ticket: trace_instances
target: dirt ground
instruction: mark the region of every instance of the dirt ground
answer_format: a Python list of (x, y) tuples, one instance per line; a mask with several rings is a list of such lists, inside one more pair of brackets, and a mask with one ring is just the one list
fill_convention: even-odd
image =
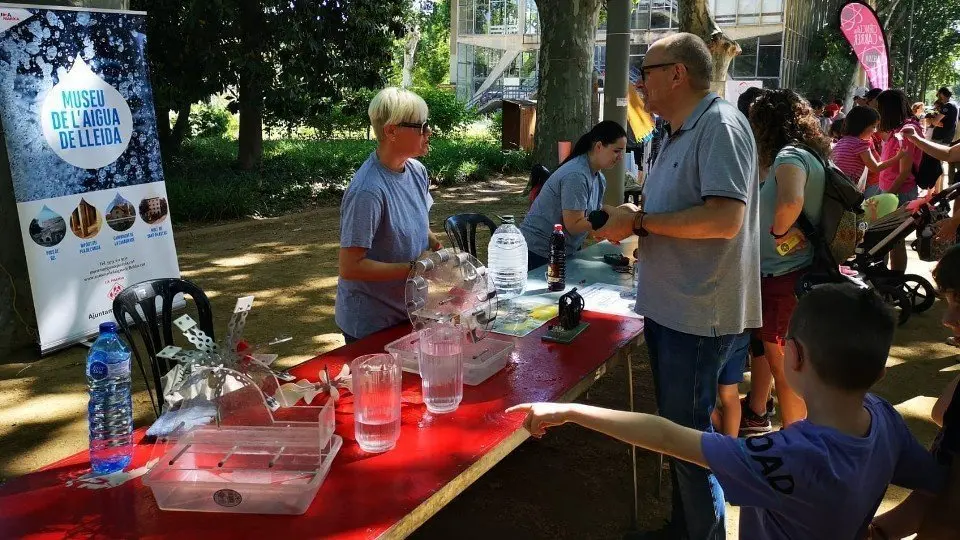
[[(237, 296), (256, 295), (256, 302), (244, 335), (255, 344), (286, 333), (295, 339), (276, 347), (281, 366), (291, 366), (343, 344), (333, 320), (339, 211), (332, 207), (301, 214), (208, 227), (178, 229), (175, 234), (182, 275), (200, 285), (212, 299), (217, 332), (226, 330), (227, 317)], [(631, 527), (632, 483), (628, 446), (573, 426), (562, 426), (540, 441), (527, 441), (416, 532), (415, 538), (617, 538)], [(84, 376), (85, 348), (75, 347), (39, 360), (33, 351), (22, 351), (0, 362), (0, 483), (86, 448), (86, 392)], [(921, 441), (928, 444), (936, 432), (928, 414), (936, 397), (959, 368), (957, 350), (944, 344), (945, 332), (938, 322), (944, 306), (939, 302), (927, 313), (915, 316), (899, 330), (886, 375), (875, 391), (897, 406)], [(441, 231), (443, 219), (458, 212), (481, 212), (488, 215), (523, 214), (527, 207), (522, 178), (503, 178), (480, 184), (436, 190), (432, 219), (433, 230)], [(669, 488), (666, 473), (661, 497), (656, 496), (657, 459), (653, 453), (638, 451), (640, 527), (656, 527), (669, 513)], [(626, 370), (620, 365), (599, 381), (581, 400), (594, 404), (619, 408), (627, 408)], [(652, 389), (645, 349), (635, 360), (635, 390), (639, 410), (652, 411)], [(138, 427), (152, 420), (151, 407), (139, 375), (135, 375), (135, 415)], [(911, 272), (929, 275), (930, 265), (917, 261), (911, 252)], [(736, 508), (728, 511), (729, 538), (736, 538)], [(883, 504), (890, 506), (905, 494), (892, 488)], [(482, 235), (478, 243), (485, 247), (487, 236)]]

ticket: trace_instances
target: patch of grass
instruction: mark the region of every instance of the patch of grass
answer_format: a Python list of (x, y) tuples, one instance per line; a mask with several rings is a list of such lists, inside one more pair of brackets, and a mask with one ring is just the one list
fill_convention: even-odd
[[(374, 141), (358, 140), (321, 140), (284, 139), (264, 141), (264, 159), (259, 171), (240, 171), (234, 165), (237, 149), (237, 141), (225, 138), (201, 138), (187, 141), (179, 154), (171, 158), (166, 165), (167, 191), (174, 220), (181, 222), (212, 222), (253, 216), (266, 217), (297, 211), (320, 204), (333, 204), (337, 202), (358, 168), (375, 148)], [(530, 156), (523, 152), (502, 152), (496, 142), (482, 138), (460, 138), (456, 139), (432, 139), (430, 153), (422, 159), (434, 184), (449, 185), (469, 181), (481, 181), (493, 175), (523, 172), (530, 168)]]

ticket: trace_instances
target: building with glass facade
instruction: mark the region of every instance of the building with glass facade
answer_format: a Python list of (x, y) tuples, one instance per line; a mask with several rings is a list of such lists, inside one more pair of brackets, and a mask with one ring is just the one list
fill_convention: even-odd
[[(539, 23), (535, 0), (453, 0), (451, 7), (451, 45), (451, 81), (456, 85), (458, 96), (465, 101), (480, 103), (500, 98), (525, 97), (536, 89), (538, 67)], [(805, 60), (811, 34), (830, 22), (839, 6), (839, 0), (708, 0), (715, 19), (729, 37), (739, 43), (743, 52), (730, 64), (730, 78), (742, 80), (761, 80), (766, 87), (790, 87), (794, 82), (798, 69)], [(631, 16), (630, 66), (634, 74), (638, 69), (649, 44), (678, 29), (678, 0), (642, 0), (634, 4)], [(601, 23), (596, 36), (595, 67), (601, 73), (604, 68), (606, 37), (605, 24)]]

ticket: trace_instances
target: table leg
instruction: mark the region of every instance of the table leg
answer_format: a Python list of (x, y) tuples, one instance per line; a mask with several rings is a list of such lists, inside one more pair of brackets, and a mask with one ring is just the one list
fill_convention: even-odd
[[(633, 506), (631, 518), (632, 527), (635, 531), (638, 527), (639, 519), (638, 482), (637, 472), (636, 449), (635, 445), (630, 445), (630, 452), (633, 480)], [(635, 413), (634, 392), (634, 383), (632, 366), (633, 350), (636, 345), (634, 342), (629, 348), (625, 356), (628, 378), (628, 390), (630, 411)]]

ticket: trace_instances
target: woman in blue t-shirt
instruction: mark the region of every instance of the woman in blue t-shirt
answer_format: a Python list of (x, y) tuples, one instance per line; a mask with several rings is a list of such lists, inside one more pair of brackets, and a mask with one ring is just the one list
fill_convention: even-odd
[(355, 174), (342, 199), (340, 226), (339, 275), (335, 307), (335, 320), (348, 344), (382, 329), (407, 321), (404, 299), (404, 283), (413, 264), (425, 250), (441, 248), (439, 240), (429, 227), (429, 211), (433, 203), (426, 168), (414, 158), (427, 154), (431, 132), (428, 122), (428, 108), (424, 101), (413, 92), (396, 88), (387, 88), (378, 93), (369, 106), (368, 113), (378, 141), (377, 147)]
[(585, 238), (592, 228), (586, 216), (592, 211), (601, 209), (606, 185), (604, 176), (600, 171), (612, 167), (622, 159), (626, 145), (626, 132), (618, 123), (611, 121), (602, 121), (579, 139), (570, 155), (546, 181), (538, 194), (520, 228), (525, 238), (529, 250), (528, 269), (536, 268), (548, 263), (550, 239), (555, 224), (563, 224), (566, 237), (566, 252), (569, 257), (580, 249)]
[(765, 360), (757, 359), (753, 365), (751, 390), (745, 410), (746, 415), (763, 416), (766, 412), (766, 402), (770, 392), (770, 378), (774, 379), (784, 427), (807, 416), (805, 404), (791, 389), (784, 373), (784, 345), (790, 318), (797, 304), (795, 286), (798, 279), (813, 262), (813, 250), (795, 224), (802, 213), (813, 223), (820, 223), (826, 172), (821, 162), (829, 157), (830, 141), (823, 133), (818, 120), (808, 103), (793, 90), (769, 90), (757, 99), (750, 111), (750, 120), (756, 139), (761, 170), (768, 170), (767, 177), (761, 186), (759, 199), (761, 295), (763, 325), (758, 334), (764, 345)]

